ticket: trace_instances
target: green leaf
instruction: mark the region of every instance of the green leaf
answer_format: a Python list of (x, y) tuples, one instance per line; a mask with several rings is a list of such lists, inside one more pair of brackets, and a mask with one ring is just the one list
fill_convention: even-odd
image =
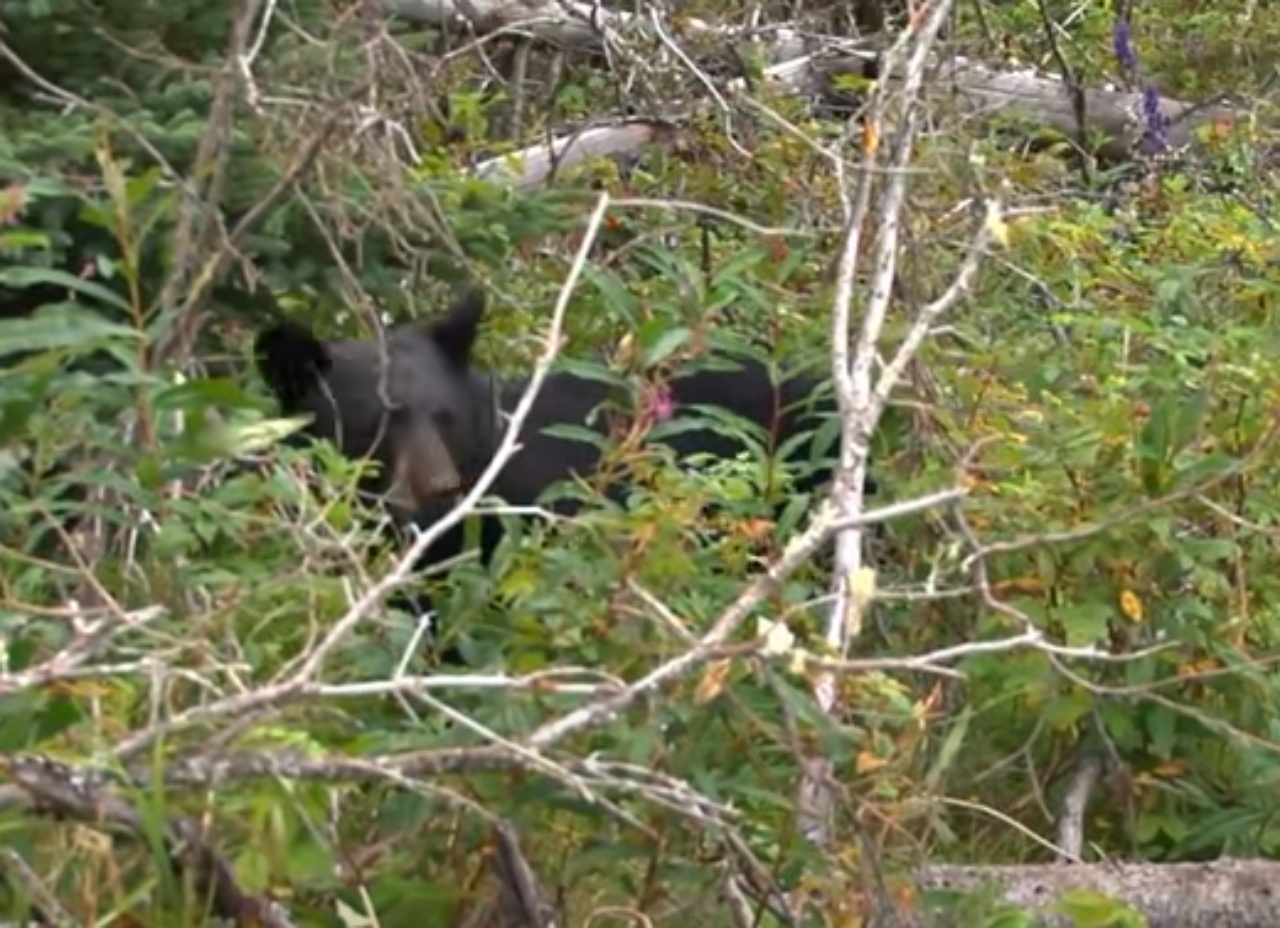
[(1091, 890), (1071, 889), (1063, 892), (1057, 900), (1053, 910), (1067, 916), (1079, 928), (1143, 928), (1147, 923), (1140, 913), (1120, 901)]
[(0, 233), (0, 251), (41, 250), (49, 250), (51, 245), (48, 235), (42, 231), (30, 229), (8, 229)]
[(1150, 752), (1162, 760), (1170, 760), (1174, 755), (1174, 747), (1177, 741), (1178, 721), (1174, 713), (1159, 707), (1149, 707), (1143, 715), (1144, 723), (1149, 739)]
[(0, 357), (25, 352), (45, 352), (57, 349), (73, 349), (85, 353), (114, 340), (138, 341), (141, 336), (133, 327), (110, 322), (98, 314), (72, 304), (58, 304), (45, 307), (29, 317), (0, 320)]
[(270, 404), (244, 389), (242, 385), (229, 378), (198, 378), (162, 388), (154, 394), (153, 403), (157, 410), (192, 410), (210, 408), (262, 409)]
[(94, 298), (126, 312), (130, 309), (129, 303), (116, 292), (103, 285), (55, 268), (44, 268), (26, 266), (6, 268), (0, 271), (0, 284), (18, 288), (46, 284), (62, 287)]
[(930, 792), (937, 788), (942, 778), (952, 767), (966, 741), (974, 714), (971, 708), (966, 706), (961, 711), (958, 718), (949, 727), (937, 757), (927, 772), (924, 781), (925, 789)]
[(636, 298), (623, 280), (616, 274), (602, 270), (590, 264), (584, 268), (583, 277), (584, 281), (594, 286), (600, 293), (603, 303), (608, 309), (610, 314), (616, 314), (626, 323), (628, 328), (633, 329), (639, 325)]
[(1094, 601), (1083, 601), (1065, 607), (1058, 611), (1056, 617), (1061, 623), (1066, 634), (1066, 642), (1069, 646), (1076, 647), (1098, 644), (1106, 638), (1108, 630), (1108, 621), (1114, 611), (1110, 605)]
[(1150, 496), (1157, 496), (1165, 490), (1167, 479), (1167, 463), (1171, 455), (1172, 415), (1174, 411), (1170, 399), (1165, 399), (1154, 405), (1143, 428), (1140, 432), (1136, 449), (1140, 474), (1144, 488)]
[(556, 361), (553, 367), (553, 371), (570, 373), (577, 377), (592, 380), (614, 386), (626, 387), (628, 383), (627, 376), (614, 370), (607, 365), (596, 361), (582, 360), (561, 356)]
[(1043, 710), (1042, 716), (1048, 725), (1057, 730), (1068, 730), (1091, 712), (1095, 704), (1092, 695), (1083, 689), (1074, 688), (1058, 697), (1050, 700)]
[(310, 420), (303, 417), (279, 418), (248, 422), (228, 423), (208, 420), (201, 416), (190, 422), (181, 437), (166, 448), (174, 463), (201, 464), (214, 460), (255, 453), (273, 447), (286, 438), (304, 429)]
[(657, 321), (647, 325), (640, 330), (638, 341), (642, 352), (641, 361), (644, 368), (651, 368), (661, 363), (689, 342), (692, 336), (692, 331), (684, 326), (671, 327), (669, 323), (664, 321)]
[(541, 433), (549, 436), (584, 442), (598, 448), (604, 448), (608, 446), (608, 438), (585, 426), (566, 424), (559, 424), (545, 427)]
[(1203, 389), (1192, 392), (1189, 396), (1180, 397), (1169, 417), (1169, 451), (1175, 454), (1195, 442), (1201, 432), (1201, 426), (1210, 403), (1211, 396), (1208, 390)]
[(982, 928), (1032, 928), (1038, 923), (1026, 913), (1018, 910), (1003, 910), (988, 919), (982, 924)]

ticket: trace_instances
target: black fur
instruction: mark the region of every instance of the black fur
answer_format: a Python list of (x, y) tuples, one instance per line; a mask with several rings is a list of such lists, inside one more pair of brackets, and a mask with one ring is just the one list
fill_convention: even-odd
[[(809, 433), (811, 439), (789, 445), (788, 463), (814, 460), (814, 466), (801, 472), (793, 486), (801, 493), (819, 489), (833, 477), (836, 445), (820, 446), (822, 426), (837, 412), (834, 397), (817, 378), (795, 377), (776, 385), (766, 367), (755, 360), (743, 360), (733, 369), (705, 369), (671, 380), (672, 420), (697, 412), (696, 407), (718, 407), (765, 429), (772, 439), (768, 446), (772, 453), (798, 435)], [(494, 481), (488, 493), (513, 506), (533, 506), (553, 484), (575, 477), (591, 479), (601, 464), (601, 452), (594, 443), (548, 434), (546, 430), (557, 425), (587, 425), (598, 434), (606, 434), (609, 420), (602, 415), (604, 403), (626, 416), (634, 406), (602, 382), (568, 373), (554, 373), (545, 378), (522, 427), (518, 450)], [(741, 440), (706, 426), (665, 435), (660, 441), (673, 450), (680, 461), (701, 453), (729, 459), (747, 448)], [(438, 564), (464, 552), (464, 527), (456, 525), (437, 540), (427, 555), (428, 564)], [(487, 562), (502, 539), (501, 522), (495, 515), (480, 517), (479, 556)], [(529, 384), (527, 377), (497, 385), (499, 408), (508, 415), (513, 412)], [(416, 523), (429, 526), (443, 516), (455, 501), (442, 498), (417, 514)], [(547, 507), (565, 516), (576, 511), (576, 502), (561, 496)], [(618, 501), (624, 488), (616, 482), (601, 489)], [(868, 476), (865, 491), (874, 493), (875, 483)]]
[(256, 364), (286, 415), (310, 415), (309, 435), (332, 440), (349, 459), (370, 457), (380, 465), (378, 474), (366, 482), (365, 489), (383, 495), (402, 483), (406, 492), (395, 495), (390, 502), (406, 522), (436, 495), (448, 496), (472, 482), (491, 458), (497, 429), (488, 381), (471, 371), (471, 356), (485, 304), (482, 292), (472, 289), (455, 301), (442, 319), (393, 327), (380, 338), (326, 342), (293, 323), (282, 323), (260, 334), (255, 343)]
[[(515, 505), (530, 505), (549, 485), (572, 476), (589, 477), (600, 464), (598, 448), (586, 442), (545, 434), (545, 428), (564, 423), (586, 425), (594, 409), (610, 399), (619, 400), (605, 384), (565, 373), (548, 376), (528, 416), (520, 439), (522, 447), (497, 480), (492, 493)], [(775, 386), (767, 368), (755, 360), (743, 360), (733, 369), (703, 369), (674, 378), (669, 385), (673, 419), (695, 411), (694, 407), (718, 407), (767, 430), (772, 451), (796, 435), (818, 429), (835, 411), (834, 402), (820, 392), (821, 380), (795, 377)], [(678, 430), (660, 439), (672, 449), (680, 461), (700, 453), (730, 459), (747, 447), (740, 439), (718, 430), (701, 428)], [(501, 387), (501, 407), (512, 411), (529, 383), (522, 379)], [(809, 491), (832, 475), (830, 466), (818, 469), (798, 487)], [(606, 420), (597, 414), (590, 424), (600, 434), (606, 429)], [(619, 406), (625, 410), (630, 405), (622, 398)]]
[[(399, 475), (409, 474), (410, 494), (392, 501), (393, 513), (424, 528), (438, 520), (491, 461), (508, 419), (497, 411), (512, 412), (527, 386), (527, 379), (497, 384), (472, 370), (471, 357), (484, 307), (483, 296), (472, 290), (454, 304), (441, 320), (392, 328), (381, 340), (326, 342), (289, 323), (263, 333), (255, 343), (259, 368), (286, 414), (311, 414), (310, 435), (333, 440), (347, 457), (373, 456), (384, 472), (368, 489), (386, 493)], [(608, 431), (608, 418), (592, 411), (611, 398), (624, 413), (633, 407), (626, 397), (616, 397), (606, 384), (569, 373), (555, 373), (544, 382), (521, 432), (521, 448), (501, 472), (489, 492), (512, 505), (533, 505), (550, 485), (574, 476), (590, 478), (600, 466), (600, 451), (590, 443), (546, 434), (544, 430), (556, 424), (588, 425), (601, 435)], [(799, 433), (818, 430), (835, 412), (834, 400), (818, 378), (793, 378), (776, 387), (765, 365), (745, 359), (730, 369), (703, 369), (675, 377), (670, 383), (675, 417), (695, 406), (718, 406), (767, 430), (774, 450)], [(662, 439), (682, 461), (699, 452), (730, 458), (744, 448), (739, 440), (707, 427), (674, 432)], [(440, 477), (438, 456), (424, 462), (414, 437), (425, 431), (443, 438), (452, 468), (439, 492), (422, 492), (422, 487)], [(424, 569), (461, 553), (464, 533), (459, 525), (445, 534), (426, 555)], [(821, 463), (798, 487), (811, 491), (830, 478), (835, 450), (817, 449)], [(496, 517), (483, 517), (481, 555), (486, 561), (500, 540), (501, 527)], [(791, 449), (790, 458), (809, 457), (809, 442)], [(554, 507), (565, 513), (573, 507), (562, 501)], [(412, 479), (426, 472), (430, 480)]]

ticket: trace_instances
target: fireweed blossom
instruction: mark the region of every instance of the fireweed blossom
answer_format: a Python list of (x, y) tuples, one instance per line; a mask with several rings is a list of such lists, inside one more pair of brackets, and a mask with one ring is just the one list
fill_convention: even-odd
[(663, 384), (650, 389), (648, 400), (648, 412), (652, 415), (654, 422), (665, 422), (673, 416), (675, 409), (674, 395), (669, 385)]

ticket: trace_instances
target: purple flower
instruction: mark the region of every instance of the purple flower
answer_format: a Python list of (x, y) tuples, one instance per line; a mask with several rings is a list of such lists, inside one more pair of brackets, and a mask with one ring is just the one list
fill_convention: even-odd
[(1134, 73), (1137, 69), (1137, 57), (1132, 45), (1130, 25), (1127, 19), (1121, 18), (1116, 20), (1113, 32), (1113, 46), (1115, 57), (1122, 70), (1128, 74)]
[(1144, 128), (1141, 149), (1144, 153), (1150, 154), (1168, 149), (1168, 122), (1161, 109), (1158, 91), (1148, 83), (1142, 89), (1142, 105)]

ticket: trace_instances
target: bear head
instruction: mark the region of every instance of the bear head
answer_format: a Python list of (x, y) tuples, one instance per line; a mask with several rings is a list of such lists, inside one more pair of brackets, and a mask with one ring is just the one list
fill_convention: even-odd
[(471, 356), (485, 309), (484, 292), (472, 288), (456, 299), (441, 318), (395, 326), (370, 339), (326, 341), (296, 323), (284, 322), (260, 333), (254, 347), (256, 365), (285, 415), (310, 415), (307, 433), (314, 438), (330, 440), (350, 459), (372, 458), (382, 466), (365, 488), (386, 497), (394, 513), (405, 520), (439, 504), (472, 483), (491, 459), (501, 434), (490, 381), (471, 369)]

